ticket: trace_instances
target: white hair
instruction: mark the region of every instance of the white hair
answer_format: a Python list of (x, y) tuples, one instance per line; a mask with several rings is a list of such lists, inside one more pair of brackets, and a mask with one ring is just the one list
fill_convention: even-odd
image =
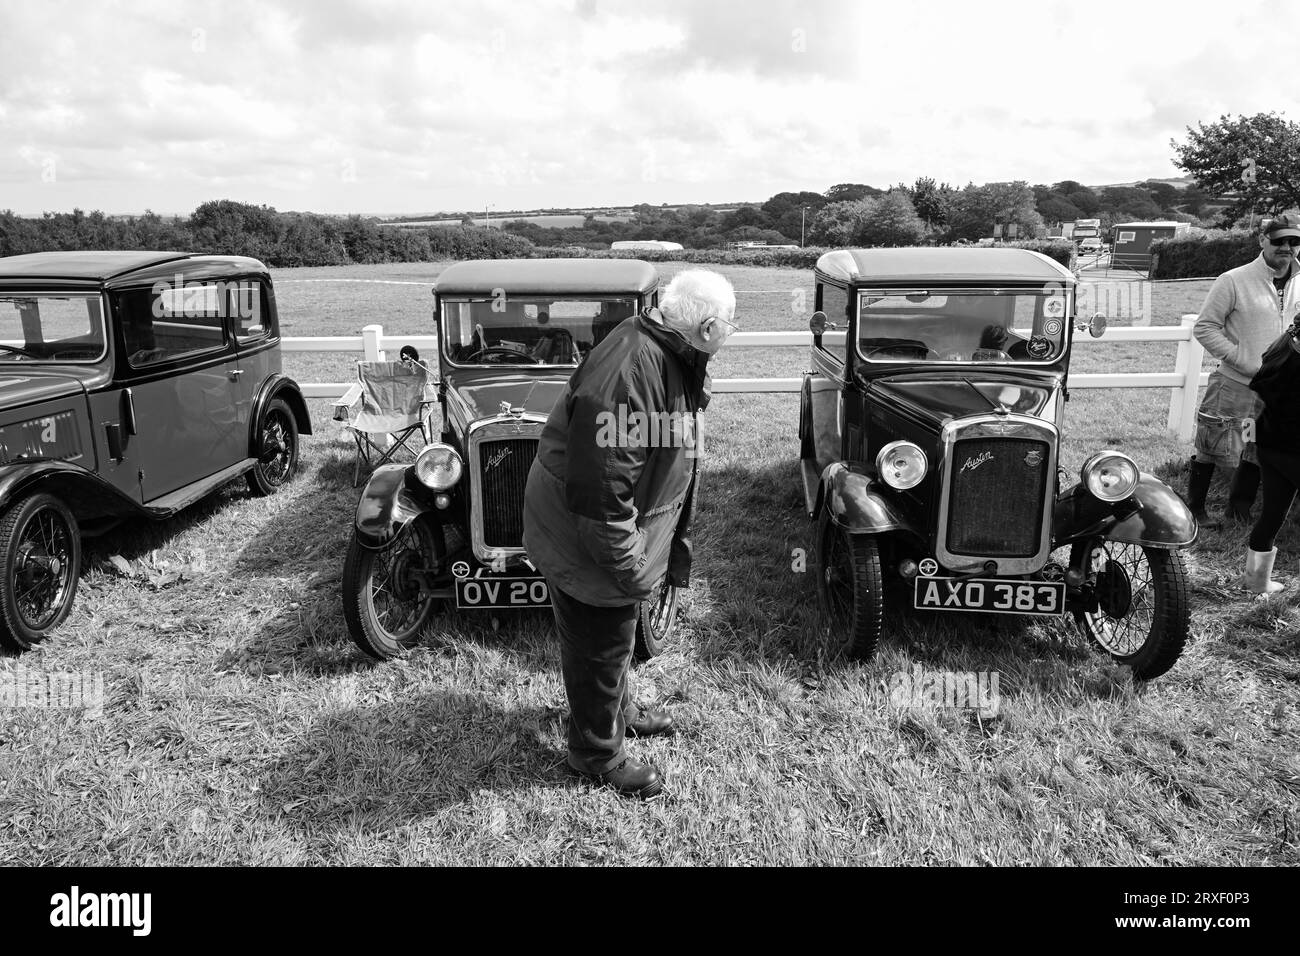
[(735, 292), (730, 282), (723, 276), (713, 271), (698, 269), (690, 269), (678, 273), (666, 286), (661, 297), (659, 306), (667, 324), (679, 328), (694, 329), (707, 319), (714, 316), (730, 318), (734, 315), (736, 304)]

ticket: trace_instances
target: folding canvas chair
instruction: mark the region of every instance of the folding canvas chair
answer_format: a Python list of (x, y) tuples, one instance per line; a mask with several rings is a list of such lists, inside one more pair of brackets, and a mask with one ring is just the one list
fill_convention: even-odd
[[(354, 438), (357, 454), (354, 470), (354, 486), (360, 483), (364, 464), (365, 474), (392, 459), (403, 448), (415, 456), (427, 441), (425, 430), (425, 412), (429, 374), (427, 367), (417, 361), (405, 362), (357, 362), (358, 382), (340, 399), (333, 403), (334, 419), (343, 422)], [(419, 448), (411, 443), (419, 439)]]

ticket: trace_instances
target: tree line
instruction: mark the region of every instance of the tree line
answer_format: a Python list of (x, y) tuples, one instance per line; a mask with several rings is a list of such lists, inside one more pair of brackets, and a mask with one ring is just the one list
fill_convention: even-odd
[(604, 249), (618, 240), (669, 240), (691, 249), (715, 249), (742, 242), (840, 247), (968, 242), (992, 236), (999, 225), (1003, 235), (1021, 239), (1041, 238), (1054, 224), (1086, 218), (1100, 219), (1103, 236), (1114, 222), (1161, 219), (1229, 228), (1300, 204), (1300, 126), (1275, 113), (1222, 118), (1188, 128), (1185, 142), (1171, 141), (1175, 164), (1191, 175), (1192, 184), (1182, 187), (1156, 180), (1093, 189), (1073, 180), (1034, 186), (1023, 180), (956, 187), (925, 176), (887, 188), (845, 182), (821, 191), (780, 192), (765, 201), (722, 210), (709, 205), (636, 205), (625, 218), (587, 216), (581, 228), (549, 228), (521, 220), (506, 221), (500, 228), (477, 227), (465, 219), (460, 226), (391, 226), (370, 217), (287, 212), (225, 199), (203, 203), (188, 217), (161, 217), (149, 211), (140, 216), (108, 217), (100, 212), (48, 213), (35, 220), (0, 211), (0, 256), (47, 250), (92, 249), (151, 249), (251, 255), (273, 266), (309, 266), (531, 255), (536, 246)]
[(533, 245), (525, 238), (490, 228), (468, 226), (408, 228), (385, 227), (375, 218), (278, 211), (268, 206), (221, 200), (203, 203), (188, 217), (162, 217), (150, 211), (138, 216), (110, 217), (98, 212), (47, 213), (39, 218), (23, 218), (9, 211), (0, 212), (0, 256), (51, 250), (97, 250), (138, 249), (252, 256), (273, 267), (342, 265), (347, 264), (529, 256)]

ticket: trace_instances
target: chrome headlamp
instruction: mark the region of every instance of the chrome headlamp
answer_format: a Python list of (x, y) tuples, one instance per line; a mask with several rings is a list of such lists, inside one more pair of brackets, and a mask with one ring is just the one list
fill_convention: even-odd
[(414, 467), (416, 476), (421, 483), (432, 490), (441, 492), (450, 489), (459, 481), (463, 473), (463, 461), (454, 448), (442, 443), (433, 443), (421, 450), (416, 459)]
[(909, 441), (897, 440), (886, 444), (878, 454), (876, 460), (876, 469), (882, 480), (891, 487), (898, 490), (905, 490), (916, 486), (926, 475), (928, 468), (927, 458), (921, 448)]
[(1113, 502), (1125, 499), (1135, 491), (1140, 477), (1138, 468), (1130, 457), (1120, 452), (1107, 449), (1094, 454), (1083, 465), (1080, 474), (1080, 480), (1091, 494), (1102, 501)]

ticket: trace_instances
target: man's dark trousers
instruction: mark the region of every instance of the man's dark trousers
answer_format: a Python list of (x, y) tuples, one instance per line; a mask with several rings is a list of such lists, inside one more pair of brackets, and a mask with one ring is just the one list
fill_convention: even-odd
[(548, 582), (560, 643), (562, 672), (570, 708), (568, 731), (568, 762), (577, 770), (592, 774), (604, 774), (623, 762), (623, 745), (627, 720), (635, 717), (636, 709), (632, 699), (630, 665), (635, 639), (638, 606), (600, 607), (585, 604)]

